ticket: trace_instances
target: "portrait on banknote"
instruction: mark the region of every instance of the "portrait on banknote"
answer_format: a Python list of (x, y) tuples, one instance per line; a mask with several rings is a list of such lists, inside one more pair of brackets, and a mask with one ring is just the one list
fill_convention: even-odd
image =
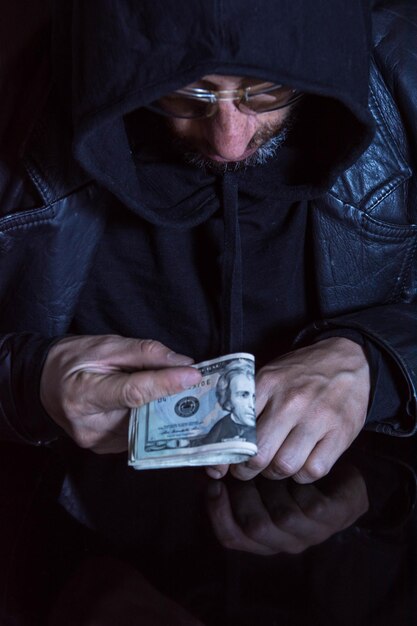
[(130, 424), (129, 449), (129, 464), (139, 469), (143, 467), (162, 467), (178, 465), (202, 465), (211, 462), (238, 462), (242, 460), (242, 455), (246, 457), (256, 454), (256, 428), (255, 403), (254, 357), (246, 353), (236, 353), (194, 365), (202, 372), (202, 379), (199, 384), (178, 394), (161, 398), (132, 412)]

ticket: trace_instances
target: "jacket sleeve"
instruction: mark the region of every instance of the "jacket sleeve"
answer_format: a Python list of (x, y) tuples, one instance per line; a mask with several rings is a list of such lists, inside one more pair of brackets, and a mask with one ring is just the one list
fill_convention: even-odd
[[(412, 0), (378, 0), (374, 6), (373, 14), (374, 50), (374, 59), (398, 107), (408, 137), (410, 141), (410, 153), (413, 170), (417, 172), (417, 52), (416, 48), (417, 34), (417, 3)], [(417, 207), (415, 207), (415, 214), (417, 222)]]
[[(323, 315), (323, 320), (318, 321), (300, 335), (299, 340), (304, 343), (316, 340), (328, 332), (342, 334), (355, 331), (360, 333), (380, 351), (383, 359), (391, 366), (393, 384), (398, 380), (402, 398), (402, 414), (397, 414), (396, 419), (372, 422), (368, 427), (383, 433), (408, 436), (417, 430), (417, 247), (414, 233), (410, 238), (410, 252), (407, 256), (407, 267), (400, 268), (403, 279), (401, 287), (396, 293), (392, 275), (389, 284), (393, 284), (393, 291), (369, 308), (361, 308), (345, 314)], [(395, 223), (386, 225), (394, 238), (404, 232), (402, 224), (408, 222), (414, 230), (417, 223), (417, 20), (417, 4), (410, 0), (376, 0), (373, 4), (373, 59), (398, 109), (407, 147), (406, 161), (410, 176), (407, 194), (393, 198), (393, 194), (386, 194), (387, 205), (380, 212), (380, 220)], [(386, 246), (385, 263), (395, 259), (396, 247), (389, 248), (389, 241), (380, 237), (371, 242), (370, 247)], [(372, 291), (372, 275), (383, 275), (386, 268), (383, 261), (378, 261), (369, 273), (368, 282), (364, 282), (363, 290)], [(395, 133), (397, 129), (393, 115), (387, 114), (390, 130)], [(400, 220), (397, 216), (391, 221), (392, 212), (397, 209), (401, 214)], [(351, 250), (352, 255), (361, 253), (360, 246)], [(384, 226), (381, 222), (379, 227), (383, 232)], [(379, 202), (379, 208), (385, 203)], [(349, 242), (355, 243), (352, 237)]]
[[(378, 0), (374, 3), (373, 18), (374, 48), (374, 59), (396, 103), (404, 126), (408, 144), (409, 160), (413, 174), (408, 205), (409, 222), (417, 223), (417, 36), (417, 4), (408, 0)], [(402, 378), (408, 391), (405, 403), (405, 413), (402, 423), (375, 423), (370, 426), (374, 429), (391, 434), (413, 434), (417, 428), (417, 252), (416, 250), (410, 271), (409, 289), (405, 295), (408, 302), (387, 304), (341, 316), (318, 323), (318, 327), (330, 329), (335, 327), (356, 329), (372, 341), (383, 353), (389, 354), (395, 364), (397, 372)]]
[(10, 441), (40, 445), (48, 444), (57, 439), (64, 431), (52, 420), (44, 410), (40, 400), (40, 380), (43, 365), (49, 349), (56, 339), (46, 338), (38, 334), (20, 333), (0, 336), (0, 439)]

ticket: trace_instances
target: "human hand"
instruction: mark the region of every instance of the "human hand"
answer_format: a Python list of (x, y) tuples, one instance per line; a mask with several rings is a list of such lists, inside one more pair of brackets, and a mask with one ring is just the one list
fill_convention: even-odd
[(325, 479), (314, 485), (300, 485), (289, 479), (277, 482), (262, 480), (244, 482), (237, 481), (213, 482), (209, 485), (207, 506), (214, 532), (221, 544), (226, 548), (263, 555), (270, 555), (284, 552), (294, 554), (300, 553), (310, 547), (323, 542), (336, 533), (349, 527), (369, 509), (369, 501), (365, 481), (357, 468), (351, 465), (343, 465), (338, 467)]
[(90, 449), (97, 453), (114, 453), (126, 450), (128, 441), (128, 422), (129, 410), (161, 397), (179, 392), (199, 382), (202, 376), (196, 369), (189, 367), (193, 361), (188, 357), (175, 353), (158, 341), (126, 338), (114, 335), (96, 336), (68, 337), (55, 344), (48, 354), (41, 377), (40, 394), (42, 404), (49, 415), (80, 447)]
[[(369, 400), (370, 384), (369, 366), (362, 347), (347, 338), (333, 337), (294, 351), (275, 360), (260, 370), (256, 378), (257, 399), (256, 404), (258, 418), (257, 425), (258, 454), (244, 463), (231, 466), (232, 475), (242, 480), (249, 480), (261, 473), (272, 480), (292, 477), (299, 483), (309, 483), (326, 475), (337, 459), (350, 445), (364, 425)], [(228, 472), (228, 465), (206, 468), (212, 478), (220, 478)]]

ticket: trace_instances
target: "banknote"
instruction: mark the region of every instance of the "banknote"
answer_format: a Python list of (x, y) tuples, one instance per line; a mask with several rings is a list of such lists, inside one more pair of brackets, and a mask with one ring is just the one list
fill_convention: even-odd
[(180, 393), (164, 397), (131, 411), (129, 430), (129, 464), (136, 469), (237, 463), (246, 460), (257, 453), (256, 436), (254, 356), (247, 353), (235, 353), (199, 363), (193, 366), (201, 371), (202, 378), (200, 383)]

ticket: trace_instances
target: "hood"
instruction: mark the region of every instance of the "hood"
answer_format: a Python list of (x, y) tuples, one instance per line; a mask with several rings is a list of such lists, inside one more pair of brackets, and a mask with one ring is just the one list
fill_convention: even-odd
[[(146, 203), (127, 131), (126, 116), (170, 91), (190, 83), (209, 73), (249, 76), (290, 85), (308, 94), (303, 104), (302, 121), (295, 146), (301, 166), (292, 169), (300, 174), (288, 182), (309, 190), (310, 195), (319, 195), (329, 187), (339, 172), (353, 162), (369, 143), (373, 128), (367, 105), (369, 46), (368, 3), (364, 0), (277, 0), (132, 0), (103, 0), (99, 3), (80, 0), (60, 0), (55, 7), (54, 57), (60, 62), (60, 78), (68, 84), (68, 72), (72, 75), (71, 94), (65, 92), (65, 99), (71, 108), (74, 154), (84, 169), (129, 207), (143, 214)], [(200, 207), (206, 206), (213, 193), (207, 190), (194, 199)], [(145, 209), (145, 217), (154, 222), (154, 209)], [(198, 188), (205, 188), (202, 173), (196, 175)], [(69, 53), (67, 72), (62, 72), (62, 60)], [(178, 199), (170, 197), (166, 205), (178, 204)], [(185, 194), (189, 194), (193, 183), (187, 181)]]

